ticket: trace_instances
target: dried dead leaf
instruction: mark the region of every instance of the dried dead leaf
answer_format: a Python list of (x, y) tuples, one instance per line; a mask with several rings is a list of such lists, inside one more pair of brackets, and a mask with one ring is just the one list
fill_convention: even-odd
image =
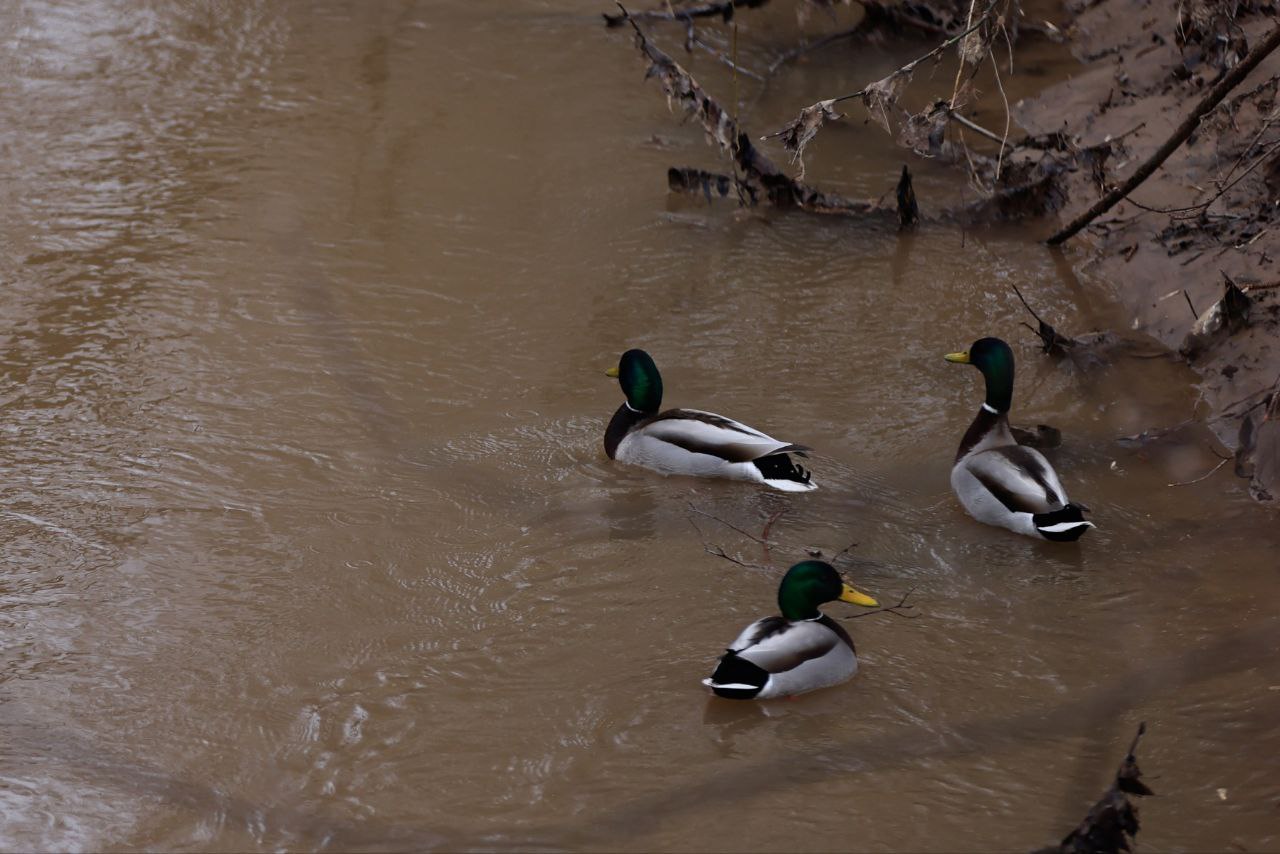
[(947, 105), (945, 101), (939, 101), (918, 113), (909, 115), (900, 126), (898, 134), (898, 143), (924, 157), (934, 157), (940, 154), (944, 141), (948, 118)]
[(986, 57), (990, 50), (990, 46), (983, 32), (984, 28), (980, 27), (971, 32), (961, 40), (958, 46), (958, 52), (961, 62), (971, 68), (976, 68)]
[(791, 163), (799, 163), (799, 173), (797, 177), (801, 179), (805, 176), (805, 165), (803, 160), (804, 150), (814, 138), (821, 127), (828, 121), (835, 121), (844, 117), (833, 109), (834, 100), (824, 100), (804, 108), (796, 119), (779, 133), (784, 146), (792, 154)]
[(912, 78), (911, 72), (899, 69), (887, 77), (868, 85), (863, 92), (862, 99), (870, 117), (883, 127), (886, 132), (892, 135), (892, 126), (890, 120), (890, 110), (894, 108), (903, 91)]

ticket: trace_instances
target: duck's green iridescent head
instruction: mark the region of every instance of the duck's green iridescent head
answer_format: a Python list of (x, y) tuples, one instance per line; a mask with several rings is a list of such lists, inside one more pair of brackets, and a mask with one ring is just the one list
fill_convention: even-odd
[(946, 354), (945, 359), (950, 362), (973, 365), (980, 370), (986, 380), (986, 404), (1000, 414), (1008, 412), (1011, 406), (1014, 380), (1014, 359), (1012, 351), (1008, 344), (999, 338), (988, 337), (977, 340), (966, 352)]
[(805, 561), (792, 566), (783, 578), (779, 588), (778, 601), (782, 616), (791, 621), (814, 619), (821, 615), (818, 608), (823, 603), (839, 600), (874, 608), (879, 604), (875, 599), (856, 590), (844, 582), (834, 568), (830, 564), (820, 561)]
[(621, 356), (618, 367), (610, 369), (606, 372), (607, 376), (618, 378), (628, 404), (634, 410), (640, 412), (657, 412), (661, 404), (663, 390), (661, 377), (655, 363), (648, 353), (639, 349), (630, 349)]

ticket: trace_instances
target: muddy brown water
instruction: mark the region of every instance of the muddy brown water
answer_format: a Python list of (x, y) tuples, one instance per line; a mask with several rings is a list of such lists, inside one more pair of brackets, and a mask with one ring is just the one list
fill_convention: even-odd
[[(1035, 353), (1010, 281), (1069, 330), (1123, 326), (1104, 284), (1071, 273), (1083, 256), (1053, 256), (1019, 227), (968, 234), (937, 224), (906, 237), (880, 226), (667, 198), (666, 166), (716, 164), (699, 131), (671, 117), (623, 32), (602, 32), (592, 3), (23, 3), (1, 9), (0, 138), (5, 156), (0, 265), (0, 537), (0, 849), (669, 849), (1027, 850), (1065, 834), (1105, 787), (1139, 719), (1151, 726), (1139, 756), (1157, 797), (1142, 803), (1144, 850), (1280, 848), (1280, 676), (1275, 665), (1277, 524), (1225, 469), (1186, 487), (1216, 464), (1202, 429), (1176, 442), (1125, 448), (1115, 438), (1181, 422), (1196, 411), (1193, 376), (1163, 359), (1130, 360), (1088, 378)], [(919, 619), (874, 616), (849, 622), (864, 665), (853, 682), (792, 701), (738, 704), (708, 699), (698, 682), (742, 624), (771, 610), (779, 572), (811, 547), (830, 555), (856, 540), (848, 577), (890, 603), (913, 588)], [(971, 522), (948, 493), (949, 461), (980, 396), (978, 374), (940, 359), (985, 333), (1017, 342), (1016, 421), (1055, 423), (1068, 438), (1054, 457), (1073, 496), (1091, 506), (1099, 527), (1076, 548), (1034, 542)], [(788, 497), (739, 484), (667, 479), (608, 463), (599, 439), (621, 394), (601, 373), (629, 345), (649, 348), (663, 370), (669, 404), (707, 407), (816, 448), (817, 493)], [(763, 133), (815, 98), (855, 89), (922, 50), (911, 44), (827, 53), (782, 74), (762, 97), (740, 80), (748, 124)], [(810, 154), (810, 178), (851, 195), (877, 197), (892, 185), (902, 158), (874, 126), (853, 122), (826, 130)], [(758, 65), (797, 36), (790, 10), (744, 25), (742, 58)], [(963, 198), (962, 181), (944, 168), (921, 164), (916, 188), (927, 211)], [(1071, 70), (1066, 57), (1042, 50), (1011, 83), (1013, 97)], [(689, 507), (758, 533), (774, 513), (770, 552)], [(699, 56), (689, 64), (718, 92), (733, 87), (728, 71)], [(771, 569), (742, 568), (705, 552), (706, 545)]]

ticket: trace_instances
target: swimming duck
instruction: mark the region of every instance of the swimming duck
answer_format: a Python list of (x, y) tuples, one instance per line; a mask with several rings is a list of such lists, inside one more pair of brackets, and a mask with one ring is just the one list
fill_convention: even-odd
[(986, 399), (961, 441), (951, 475), (951, 484), (962, 505), (974, 519), (1020, 533), (1054, 541), (1074, 541), (1094, 525), (1083, 518), (1084, 506), (1070, 502), (1053, 468), (1039, 451), (1016, 444), (1007, 421), (1013, 393), (1014, 359), (1010, 347), (1001, 339), (988, 337), (978, 340), (966, 351), (945, 355), (948, 362), (975, 365), (985, 377)]
[(626, 399), (609, 422), (603, 441), (609, 458), (649, 468), (661, 473), (716, 477), (758, 482), (783, 491), (806, 491), (818, 488), (808, 471), (793, 463), (788, 454), (806, 457), (807, 446), (784, 443), (737, 421), (701, 410), (675, 409), (659, 412), (663, 389), (660, 374), (652, 358), (644, 350), (632, 349), (622, 355), (618, 366), (607, 371), (608, 376), (618, 378)]
[(858, 669), (853, 641), (840, 625), (817, 609), (820, 604), (838, 600), (875, 608), (878, 601), (844, 583), (831, 564), (812, 560), (796, 564), (786, 573), (779, 586), (778, 599), (781, 615), (762, 618), (749, 625), (727, 649), (712, 675), (702, 681), (718, 696), (733, 699), (765, 699), (795, 695), (840, 683), (852, 677)]

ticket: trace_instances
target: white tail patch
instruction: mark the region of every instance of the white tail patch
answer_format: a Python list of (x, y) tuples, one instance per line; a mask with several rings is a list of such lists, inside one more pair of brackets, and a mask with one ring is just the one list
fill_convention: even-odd
[(708, 687), (715, 688), (739, 690), (757, 690), (760, 686), (748, 684), (734, 683), (715, 683), (709, 678), (702, 680), (702, 684)]
[(1073, 521), (1044, 526), (1037, 526), (1038, 531), (1054, 533), (1068, 531), (1080, 527), (1095, 527), (1093, 523), (1088, 521)]
[(762, 483), (781, 491), (796, 492), (810, 491), (818, 488), (816, 483), (811, 481), (808, 483), (802, 483), (793, 480), (773, 479), (762, 479)]

